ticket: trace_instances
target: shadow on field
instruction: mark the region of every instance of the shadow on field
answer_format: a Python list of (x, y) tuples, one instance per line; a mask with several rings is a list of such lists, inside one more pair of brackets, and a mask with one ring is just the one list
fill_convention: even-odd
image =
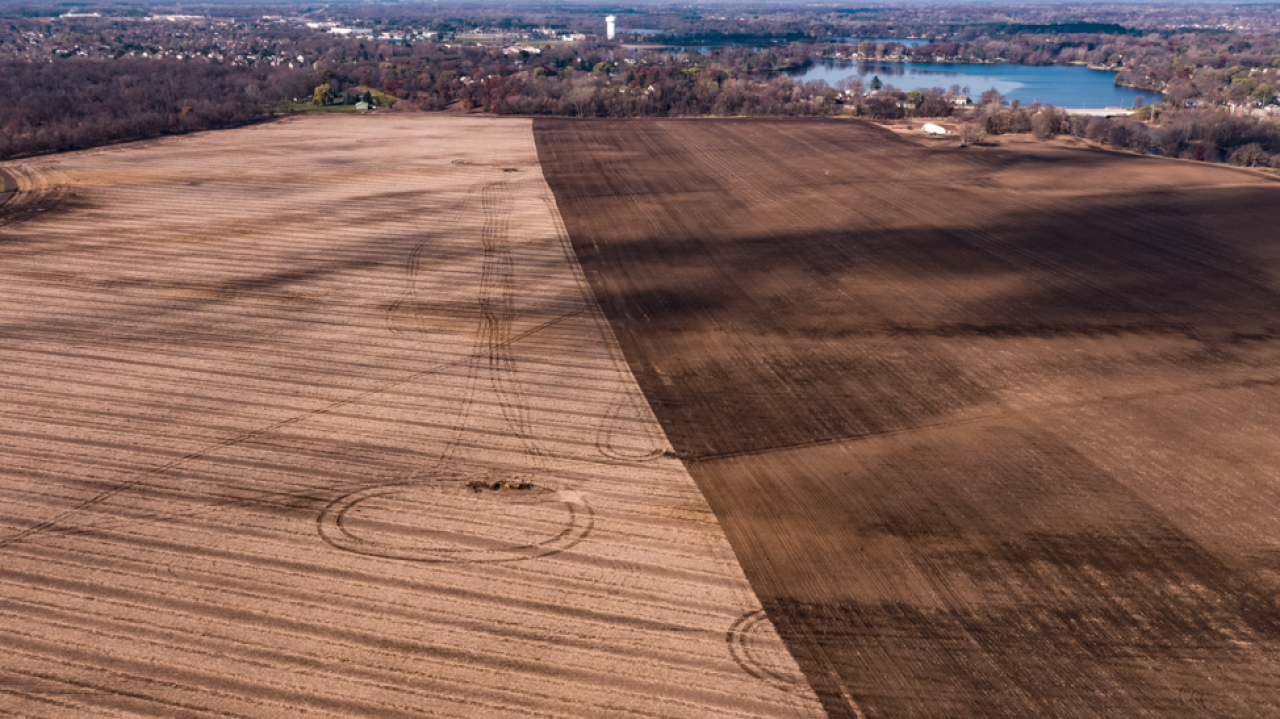
[[(957, 362), (964, 339), (1123, 340), (1131, 351), (1145, 340), (1188, 339), (1175, 353), (1164, 344), (1111, 359), (1110, 373), (1187, 366), (1233, 366), (1232, 343), (1270, 341), (1280, 336), (1280, 295), (1265, 266), (1268, 208), (1278, 193), (1268, 187), (1244, 191), (1208, 190), (1194, 196), (1154, 197), (1148, 194), (1101, 198), (1071, 209), (1006, 212), (977, 228), (972, 217), (958, 217), (956, 225), (876, 229), (852, 227), (794, 234), (708, 236), (665, 232), (578, 248), (608, 314), (644, 324), (644, 337), (621, 333), (629, 355), (647, 358), (635, 368), (679, 451), (690, 459), (895, 431), (933, 423), (989, 404), (1018, 367), (996, 357), (981, 363)], [(1236, 210), (1229, 228), (1220, 222), (1222, 207)]]
[[(215, 305), (248, 300), (268, 300), (287, 303), (304, 299), (329, 280), (343, 274), (386, 264), (389, 260), (369, 258), (364, 260), (346, 260), (298, 264), (287, 270), (269, 270), (256, 273), (239, 272), (202, 281), (167, 279), (162, 272), (149, 272), (144, 275), (122, 273), (96, 277), (52, 272), (35, 273), (27, 276), (47, 287), (62, 285), (78, 290), (97, 289), (104, 298), (89, 313), (54, 316), (43, 315), (32, 321), (20, 320), (0, 324), (0, 333), (9, 338), (37, 340), (53, 334), (70, 343), (101, 343), (104, 347), (118, 343), (157, 342), (165, 344), (190, 342), (239, 344), (253, 337), (236, 333), (233, 327), (211, 327), (201, 310)], [(279, 331), (287, 332), (292, 323), (281, 317)]]
[[(101, 209), (81, 193), (60, 197), (49, 213), (31, 213), (31, 220), (0, 235), (9, 258), (40, 258), (40, 268), (13, 272), (41, 288), (40, 297), (57, 294), (59, 288), (100, 293), (101, 301), (78, 313), (36, 313), (0, 322), (0, 335), (13, 340), (45, 338), (52, 333), (68, 342), (94, 345), (199, 343), (203, 346), (238, 346), (259, 340), (265, 322), (279, 338), (311, 327), (297, 317), (318, 302), (340, 305), (348, 301), (350, 284), (389, 272), (383, 303), (346, 307), (348, 312), (369, 312), (379, 324), (411, 281), (424, 296), (449, 296), (456, 281), (447, 270), (466, 264), (468, 271), (479, 272), (480, 240), (463, 252), (453, 243), (432, 242), (449, 229), (449, 218), (465, 210), (454, 198), (424, 198), (421, 204), (409, 203), (407, 193), (370, 193), (342, 210), (344, 224), (354, 228), (344, 243), (318, 252), (306, 238), (306, 228), (318, 220), (313, 209), (276, 213), (271, 224), (251, 223), (237, 216), (197, 225), (175, 221), (160, 234), (134, 233), (119, 228), (103, 234), (50, 234), (42, 231), (41, 218), (71, 214), (80, 224), (91, 224)], [(222, 313), (213, 325), (208, 315), (229, 302), (257, 308), (244, 314)], [(204, 190), (180, 185), (172, 191), (194, 202), (204, 202)], [(248, 184), (255, 196), (284, 192), (280, 189)], [(436, 269), (409, 277), (414, 262)], [(532, 283), (541, 275), (537, 260), (527, 268)], [(423, 216), (436, 217), (436, 225), (422, 227)], [(82, 268), (75, 272), (58, 269), (69, 265)], [(149, 229), (144, 213), (137, 221)], [(194, 238), (178, 237), (186, 229)], [(137, 260), (121, 262), (121, 255)], [(372, 233), (359, 228), (381, 228)]]
[(833, 716), (854, 716), (845, 694), (868, 716), (912, 716), (1167, 715), (1196, 696), (1197, 715), (1249, 716), (1274, 699), (1280, 672), (1271, 657), (1280, 638), (1280, 618), (1273, 597), (1235, 572), (1110, 475), (1050, 432), (999, 425), (698, 464), (694, 472), (727, 524), (756, 538), (734, 544), (774, 622)]

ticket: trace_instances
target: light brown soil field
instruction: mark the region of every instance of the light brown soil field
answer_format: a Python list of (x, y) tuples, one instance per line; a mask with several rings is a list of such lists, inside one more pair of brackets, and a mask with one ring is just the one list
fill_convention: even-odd
[(1043, 144), (971, 149), (907, 139), (875, 126), (839, 121), (538, 121), (539, 154), (582, 265), (656, 414), (712, 505), (766, 609), (832, 716), (895, 717), (1280, 716), (1280, 340), (1280, 186), (1241, 172)]
[(821, 708), (756, 601), (713, 514), (664, 439), (582, 277), (537, 164), (529, 120), (329, 116), (5, 164), (21, 188), (0, 219), (0, 397), (0, 713), (15, 716), (397, 717), (812, 716)]

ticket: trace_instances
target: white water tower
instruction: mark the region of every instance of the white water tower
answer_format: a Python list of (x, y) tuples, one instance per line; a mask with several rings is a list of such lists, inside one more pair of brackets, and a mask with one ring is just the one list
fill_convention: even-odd
[(615, 27), (616, 17), (612, 15), (606, 17), (607, 35), (607, 39), (611, 40), (615, 38), (616, 25)]

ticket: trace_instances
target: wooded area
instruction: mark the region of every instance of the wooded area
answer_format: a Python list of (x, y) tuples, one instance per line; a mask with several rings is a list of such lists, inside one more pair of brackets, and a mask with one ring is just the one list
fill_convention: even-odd
[(0, 158), (92, 147), (119, 141), (145, 139), (165, 134), (234, 127), (269, 117), (282, 98), (311, 93), (311, 78), (308, 73), (269, 67), (260, 68), (169, 60), (122, 59), (107, 61), (73, 58), (41, 64), (10, 60), (0, 63), (0, 91), (7, 100), (0, 104)]
[[(496, 8), (369, 5), (334, 9), (254, 8), (247, 11), (283, 14), (221, 19), (212, 16), (160, 22), (118, 17), (13, 18), (0, 31), (0, 86), (11, 100), (0, 108), (0, 159), (249, 123), (310, 103), (317, 87), (329, 86), (323, 97), (353, 97), (373, 90), (395, 100), (396, 111), (456, 109), (506, 115), (585, 117), (780, 116), (858, 116), (887, 121), (907, 117), (953, 118), (968, 136), (1005, 133), (1070, 134), (1141, 152), (1254, 166), (1280, 166), (1280, 134), (1275, 89), (1280, 83), (1280, 40), (1265, 12), (1235, 9), (1239, 30), (1188, 28), (1214, 19), (1208, 10), (1136, 6), (1123, 10), (1099, 7), (1067, 21), (1043, 9), (1025, 9), (1018, 21), (996, 20), (993, 10), (964, 6), (945, 8), (882, 8), (843, 12), (772, 6), (728, 9), (714, 17), (656, 9), (623, 14), (617, 42), (600, 37), (603, 9), (535, 6), (515, 16)], [(794, 80), (795, 71), (828, 61), (1084, 64), (1113, 71), (1117, 82), (1150, 91), (1149, 108), (1128, 119), (1070, 117), (1048, 106), (1020, 107), (986, 95), (967, 106), (955, 103), (984, 89), (865, 87), (857, 77), (832, 85)], [(662, 40), (686, 46), (627, 46), (620, 40)], [(574, 41), (529, 39), (578, 31)], [(932, 41), (908, 47), (907, 34)], [(693, 47), (734, 38), (754, 41)]]

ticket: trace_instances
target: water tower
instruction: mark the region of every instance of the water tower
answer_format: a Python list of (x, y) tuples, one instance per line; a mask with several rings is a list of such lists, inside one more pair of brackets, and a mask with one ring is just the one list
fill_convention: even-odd
[(615, 28), (616, 17), (612, 15), (606, 16), (607, 35), (607, 39), (612, 40), (615, 36), (616, 26)]

